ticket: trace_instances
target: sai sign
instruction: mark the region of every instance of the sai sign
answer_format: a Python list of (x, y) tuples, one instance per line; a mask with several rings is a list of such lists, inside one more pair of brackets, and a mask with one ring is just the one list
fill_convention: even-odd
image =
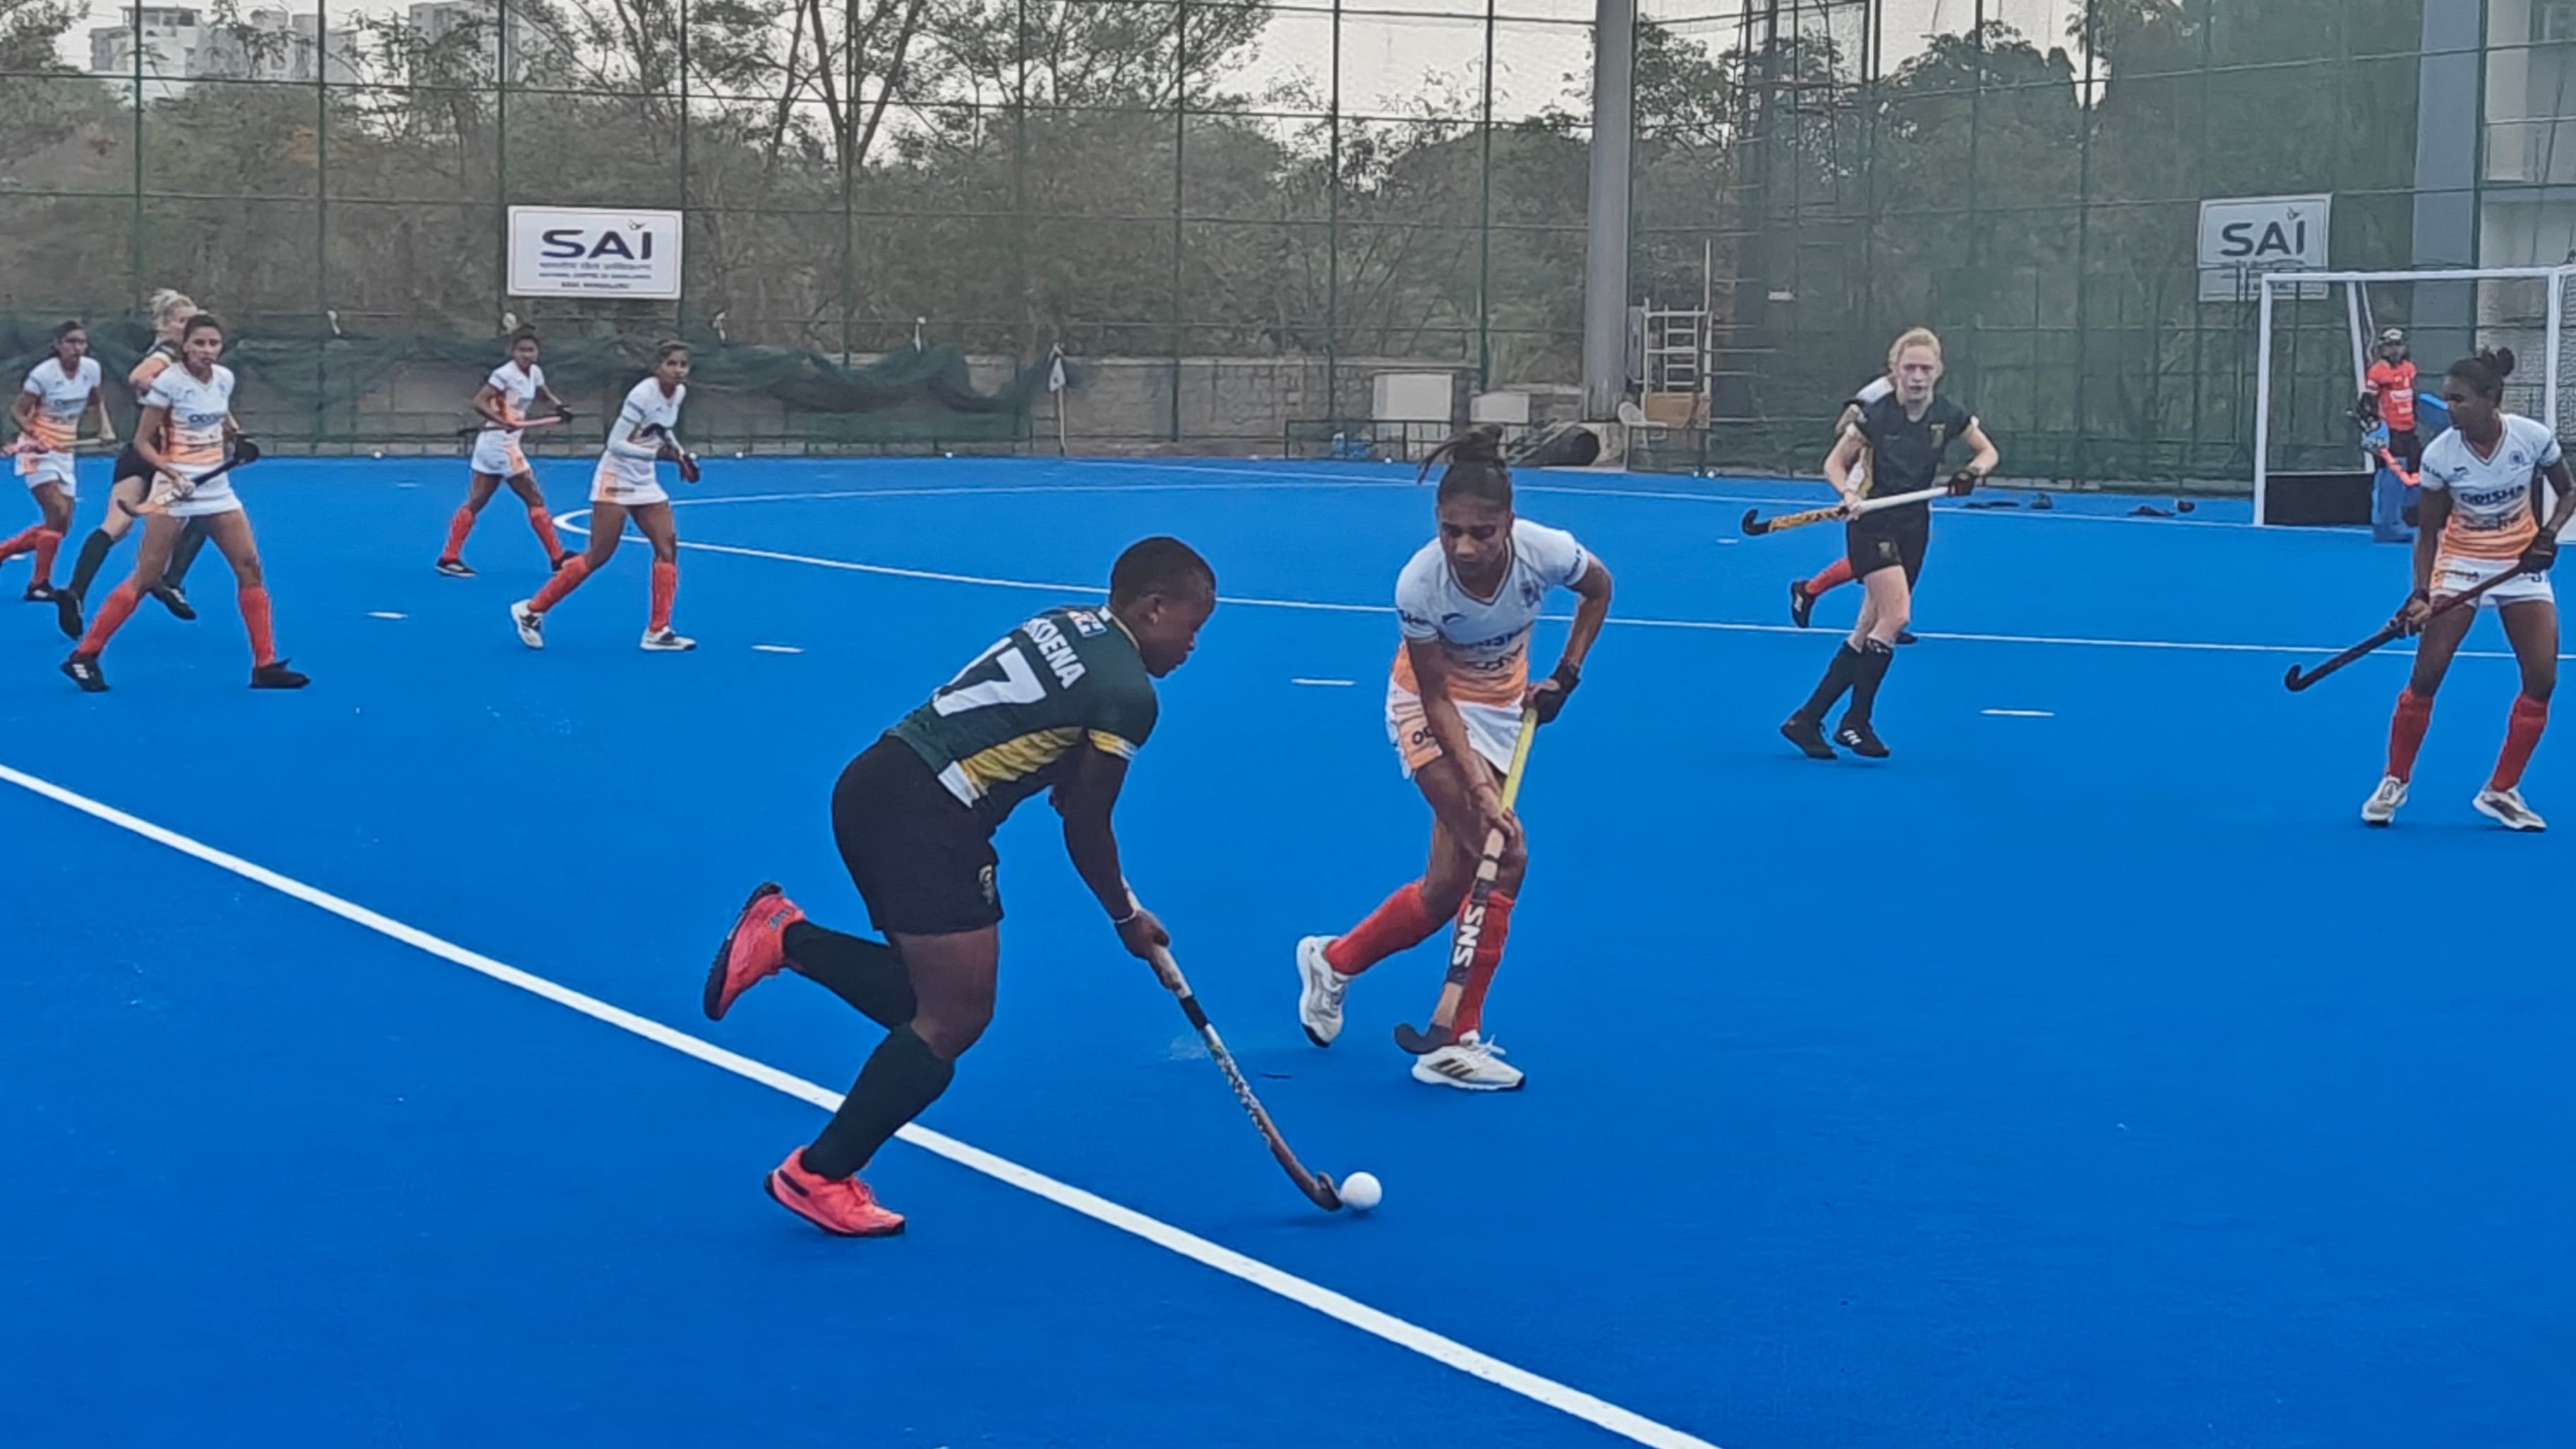
[(520, 296), (574, 296), (676, 301), (681, 296), (683, 224), (678, 211), (511, 206), (508, 292)]
[[(2205, 303), (2256, 300), (2255, 273), (2282, 270), (2324, 270), (2328, 267), (2331, 211), (2330, 195), (2203, 200), (2201, 205), (2198, 242), (2199, 300)], [(2301, 296), (2325, 296), (2324, 286), (2299, 288)]]

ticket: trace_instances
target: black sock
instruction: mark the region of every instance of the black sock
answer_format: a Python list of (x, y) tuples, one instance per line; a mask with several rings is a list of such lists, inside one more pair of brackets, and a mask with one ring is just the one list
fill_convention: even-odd
[(116, 542), (102, 529), (94, 529), (85, 539), (79, 552), (69, 589), (72, 593), (84, 595)]
[(781, 938), (792, 969), (826, 987), (850, 1005), (891, 1031), (911, 1021), (918, 1009), (908, 973), (899, 956), (888, 945), (821, 927), (801, 920), (787, 928)]
[(1846, 642), (1839, 647), (1823, 678), (1808, 701), (1798, 712), (1798, 716), (1819, 722), (1852, 684), (1861, 665), (1862, 656)]
[(907, 1026), (893, 1031), (869, 1058), (840, 1109), (801, 1157), (806, 1170), (833, 1180), (851, 1176), (866, 1166), (876, 1150), (901, 1127), (914, 1119), (945, 1091), (954, 1075), (954, 1062), (941, 1058)]
[(190, 567), (202, 550), (211, 533), (204, 519), (200, 517), (190, 519), (174, 549), (171, 560), (163, 575), (163, 585), (174, 588), (182, 587)]
[(1865, 642), (1852, 684), (1852, 704), (1845, 716), (1846, 721), (1870, 722), (1876, 697), (1895, 656), (1892, 646), (1873, 637)]

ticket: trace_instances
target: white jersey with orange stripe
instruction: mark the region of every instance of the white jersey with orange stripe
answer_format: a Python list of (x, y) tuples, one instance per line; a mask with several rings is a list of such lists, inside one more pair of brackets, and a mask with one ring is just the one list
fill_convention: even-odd
[(2546, 423), (2510, 413), (2502, 417), (2503, 430), (2492, 452), (2482, 457), (2456, 429), (2447, 430), (2424, 449), (2420, 485), (2425, 491), (2449, 494), (2450, 509), (2440, 542), (2440, 554), (2470, 559), (2517, 560), (2537, 535), (2544, 493), (2540, 474), (2562, 459), (2560, 444)]
[[(535, 398), (546, 386), (542, 367), (533, 365), (522, 371), (514, 360), (499, 365), (487, 378), (487, 384), (497, 392), (502, 415), (515, 423), (527, 422)], [(480, 437), (506, 440), (515, 439), (517, 430), (486, 426)]]
[[(146, 400), (147, 406), (167, 409), (167, 422), (159, 441), (160, 451), (173, 470), (193, 481), (223, 464), (227, 447), (225, 434), (235, 382), (233, 371), (217, 364), (203, 380), (181, 365), (164, 369), (154, 381)], [(228, 473), (203, 484), (168, 507), (171, 514), (186, 517), (230, 511), (240, 507)]]
[[(1591, 567), (1590, 555), (1571, 534), (1524, 519), (1514, 520), (1511, 562), (1492, 597), (1479, 599), (1458, 582), (1437, 539), (1425, 545), (1404, 568), (1397, 583), (1396, 602), (1401, 632), (1408, 643), (1436, 640), (1451, 669), (1450, 697), (1458, 701), (1518, 710), (1528, 679), (1528, 642), (1550, 590), (1574, 585)], [(1421, 692), (1407, 647), (1398, 649), (1392, 683), (1411, 694)]]
[(67, 451), (74, 442), (81, 417), (87, 411), (101, 380), (100, 364), (93, 358), (84, 358), (73, 372), (66, 374), (58, 357), (48, 357), (30, 371), (21, 390), (38, 401), (27, 431), (36, 451), (57, 452)]

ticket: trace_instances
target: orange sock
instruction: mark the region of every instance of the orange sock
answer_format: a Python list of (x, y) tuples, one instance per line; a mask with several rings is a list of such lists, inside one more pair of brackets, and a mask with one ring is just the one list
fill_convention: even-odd
[(2516, 788), (2545, 730), (2549, 708), (2548, 702), (2519, 694), (2511, 710), (2507, 736), (2489, 786), (2491, 790), (2504, 791)]
[(1421, 880), (1400, 887), (1358, 924), (1327, 947), (1324, 955), (1330, 968), (1341, 975), (1357, 975), (1387, 957), (1421, 943), (1437, 930), (1446, 918), (1434, 915), (1421, 898)]
[(1805, 591), (1810, 597), (1822, 594), (1851, 580), (1853, 575), (1847, 556), (1835, 561), (1808, 581), (1805, 586)]
[(255, 666), (264, 667), (276, 661), (270, 598), (263, 585), (245, 584), (238, 589), (238, 602), (254, 657)]
[(2433, 698), (2415, 693), (2410, 686), (2401, 692), (2391, 723), (2388, 764), (2385, 773), (2402, 781), (2409, 781), (2432, 716)]
[(39, 536), (46, 531), (45, 526), (41, 523), (31, 526), (4, 541), (0, 541), (0, 561), (34, 549), (37, 545)]
[(112, 591), (100, 608), (78, 646), (77, 652), (94, 655), (102, 652), (107, 642), (132, 614), (139, 603), (141, 591), (130, 579)]
[(461, 551), (476, 522), (477, 515), (470, 506), (460, 506), (452, 517), (445, 546), (439, 562), (453, 562), (461, 559)]
[(651, 569), (649, 630), (657, 633), (669, 628), (678, 582), (678, 570), (676, 561), (656, 560)]
[(550, 563), (564, 554), (564, 549), (547, 509), (541, 505), (534, 505), (527, 510), (531, 526), (544, 549)]
[(588, 556), (584, 554), (571, 559), (547, 581), (529, 605), (535, 612), (542, 613), (552, 608), (584, 581), (592, 571)]
[(1482, 1008), (1503, 954), (1514, 897), (1498, 889), (1487, 895), (1484, 923), (1470, 965), (1469, 974), (1453, 1024), (1453, 1030), (1460, 1035), (1480, 1030)]
[(65, 535), (57, 530), (47, 529), (39, 533), (34, 545), (33, 584), (50, 587), (52, 567), (59, 547)]

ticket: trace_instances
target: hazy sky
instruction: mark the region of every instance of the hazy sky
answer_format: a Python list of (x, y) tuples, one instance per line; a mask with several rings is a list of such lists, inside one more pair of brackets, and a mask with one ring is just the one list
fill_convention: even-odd
[[(1370, 14), (1343, 16), (1340, 83), (1346, 113), (1404, 115), (1417, 111), (1429, 77), (1472, 102), (1480, 87), (1484, 44), (1482, 0), (1345, 0)], [(1493, 0), (1496, 110), (1502, 117), (1521, 117), (1569, 100), (1581, 110), (1589, 82), (1568, 86), (1569, 73), (1588, 73), (1591, 0)], [(2084, 0), (1883, 0), (1885, 38), (1891, 65), (1919, 50), (1927, 35), (1966, 30), (1979, 15), (2011, 25), (2045, 48), (2059, 43)], [(1288, 85), (1328, 94), (1332, 67), (1332, 22), (1328, 7), (1296, 0), (1296, 8), (1278, 8), (1257, 54), (1235, 79), (1237, 88), (1257, 95)], [(1735, 42), (1743, 10), (1763, 0), (1640, 0), (1645, 16), (1718, 50)], [(1780, 0), (1784, 21), (1793, 15), (1813, 32), (1831, 26), (1847, 49), (1857, 49), (1858, 0)], [(90, 21), (65, 38), (65, 60), (86, 66), (88, 26), (114, 23), (122, 8), (110, 0), (93, 0)], [(407, 9), (407, 0), (323, 0), (331, 17), (399, 15)], [(312, 9), (316, 0), (237, 0), (241, 8)]]

